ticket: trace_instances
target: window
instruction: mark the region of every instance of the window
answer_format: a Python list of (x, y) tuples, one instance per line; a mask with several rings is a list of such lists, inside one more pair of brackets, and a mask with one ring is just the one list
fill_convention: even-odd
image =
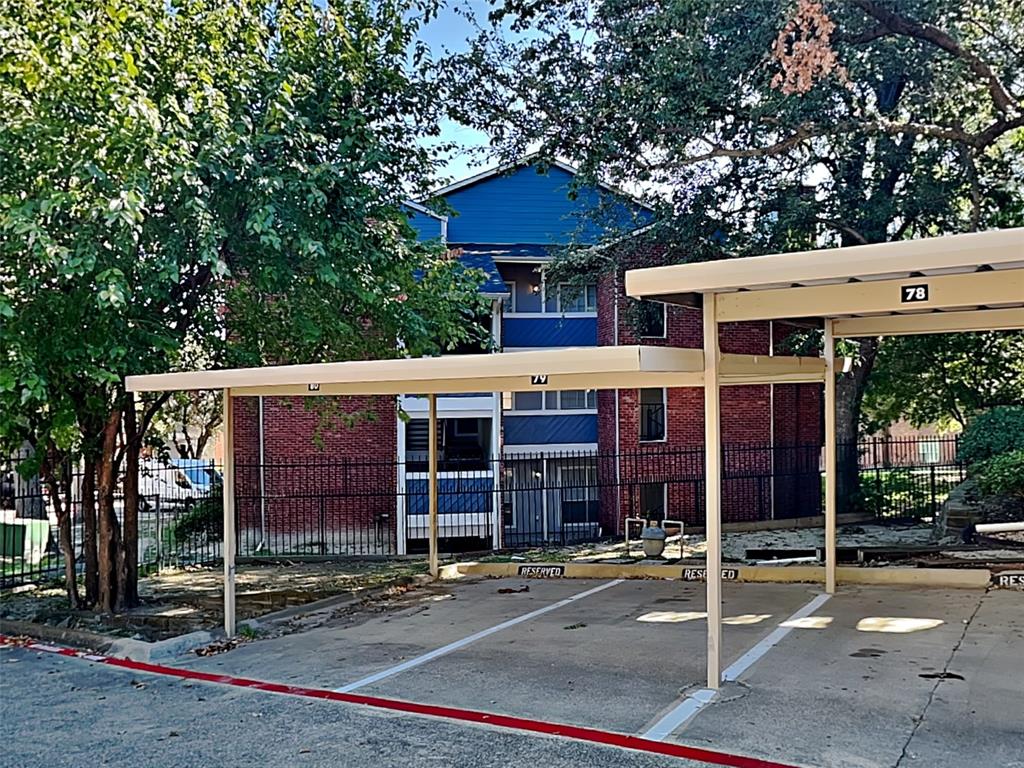
[(597, 469), (595, 465), (581, 464), (582, 465), (564, 466), (559, 468), (561, 492), (561, 514), (563, 524), (593, 522), (598, 519), (597, 478)]
[(506, 290), (509, 294), (508, 296), (502, 299), (502, 308), (504, 313), (512, 313), (516, 312), (516, 285), (515, 281), (505, 281), (504, 283)]
[(512, 410), (522, 411), (543, 410), (544, 392), (515, 392), (512, 396), (513, 405)]
[(560, 405), (560, 409), (565, 410), (573, 410), (596, 409), (596, 390), (567, 390), (558, 392)]
[(666, 484), (662, 482), (646, 483), (640, 486), (640, 503), (639, 516), (648, 520), (663, 521), (665, 517), (666, 495)]
[(920, 458), (922, 462), (930, 464), (938, 463), (940, 459), (940, 445), (938, 441), (927, 440), (918, 443), (918, 449)]
[(597, 289), (596, 284), (589, 284), (581, 287), (572, 285), (568, 283), (560, 283), (558, 289), (558, 312), (570, 313), (597, 312)]
[(666, 438), (666, 408), (665, 401), (666, 389), (640, 389), (640, 411), (639, 438), (641, 442), (652, 442), (661, 441)]
[(638, 305), (637, 329), (639, 337), (646, 338), (666, 338), (666, 305), (660, 302), (641, 300)]
[(596, 390), (568, 390), (564, 391), (530, 392), (522, 392), (512, 393), (510, 410), (517, 411), (538, 411), (545, 410), (549, 411), (566, 410), (595, 410), (597, 406), (596, 397)]

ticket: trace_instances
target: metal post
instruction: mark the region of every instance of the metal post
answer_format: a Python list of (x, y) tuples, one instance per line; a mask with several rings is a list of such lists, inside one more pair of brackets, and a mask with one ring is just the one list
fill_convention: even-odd
[(836, 590), (836, 497), (837, 485), (836, 466), (836, 393), (835, 348), (832, 319), (826, 318), (824, 322), (824, 336), (823, 353), (826, 364), (824, 387), (825, 433), (824, 439), (825, 447), (825, 545), (826, 561), (825, 566), (826, 576), (825, 581), (827, 594), (834, 594)]
[(228, 637), (233, 637), (236, 631), (235, 570), (236, 543), (235, 516), (235, 492), (233, 414), (230, 389), (223, 389), (223, 400), (224, 458), (223, 463), (223, 534), (222, 553), (224, 568), (224, 624), (225, 632)]
[(265, 444), (265, 423), (264, 396), (258, 396), (258, 432), (260, 511), (260, 541), (256, 548), (256, 552), (263, 551), (266, 547), (266, 492), (265, 473), (266, 469)]
[(706, 560), (707, 662), (707, 687), (713, 690), (719, 689), (721, 676), (722, 595), (721, 572), (721, 455), (718, 326), (716, 316), (716, 295), (712, 293), (703, 296), (704, 402), (705, 406), (706, 522), (705, 526), (707, 547)]
[(438, 436), (437, 413), (437, 398), (436, 394), (430, 394), (428, 398), (429, 404), (429, 428), (428, 432), (429, 446), (428, 452), (429, 526), (429, 568), (431, 576), (435, 578), (439, 577), (438, 546), (438, 462), (437, 450)]
[(542, 501), (542, 539), (546, 546), (549, 537), (548, 522), (548, 495), (549, 491), (547, 458), (543, 456), (542, 461), (541, 483), (542, 493), (541, 499)]

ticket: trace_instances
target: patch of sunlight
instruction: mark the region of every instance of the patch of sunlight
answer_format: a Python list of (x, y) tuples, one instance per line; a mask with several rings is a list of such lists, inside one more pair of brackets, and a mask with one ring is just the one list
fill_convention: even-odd
[(765, 620), (771, 618), (771, 614), (746, 614), (730, 617), (726, 617), (722, 619), (722, 623), (728, 625), (746, 625), (755, 624)]
[(436, 595), (430, 595), (420, 598), (420, 602), (437, 602), (454, 599), (454, 595), (448, 594), (440, 594)]
[(911, 633), (935, 628), (943, 624), (943, 620), (935, 619), (900, 617), (866, 617), (858, 622), (856, 629), (865, 632), (894, 633)]
[(826, 629), (832, 622), (834, 617), (826, 616), (810, 616), (806, 617), (782, 622), (779, 626), (784, 627), (804, 629)]
[(706, 612), (684, 612), (662, 611), (653, 611), (638, 617), (637, 621), (648, 623), (677, 623), (701, 619), (705, 619), (707, 615)]
[[(707, 612), (696, 612), (653, 611), (638, 617), (637, 621), (648, 623), (680, 623), (695, 620), (707, 619)], [(729, 625), (746, 625), (758, 623), (771, 617), (771, 614), (746, 614), (723, 618), (721, 623)]]

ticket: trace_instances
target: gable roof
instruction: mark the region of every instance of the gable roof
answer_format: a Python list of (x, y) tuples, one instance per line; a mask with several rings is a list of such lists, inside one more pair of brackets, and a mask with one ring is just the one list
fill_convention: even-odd
[[(513, 161), (487, 169), (461, 180), (449, 184), (434, 191), (430, 197), (442, 197), (453, 192), (466, 188), (523, 167), (535, 164), (543, 155), (539, 152), (533, 152)], [(599, 181), (595, 185), (605, 191), (622, 198), (647, 211), (654, 211), (651, 207), (638, 198), (613, 185)], [(563, 161), (555, 159), (547, 163), (575, 177), (579, 172), (577, 168)]]

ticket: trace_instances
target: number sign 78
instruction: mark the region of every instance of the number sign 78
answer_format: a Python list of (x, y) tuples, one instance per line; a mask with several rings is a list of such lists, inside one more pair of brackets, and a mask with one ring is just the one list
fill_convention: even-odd
[(929, 288), (927, 284), (918, 284), (916, 285), (907, 285), (901, 286), (901, 303), (927, 302), (929, 298)]

